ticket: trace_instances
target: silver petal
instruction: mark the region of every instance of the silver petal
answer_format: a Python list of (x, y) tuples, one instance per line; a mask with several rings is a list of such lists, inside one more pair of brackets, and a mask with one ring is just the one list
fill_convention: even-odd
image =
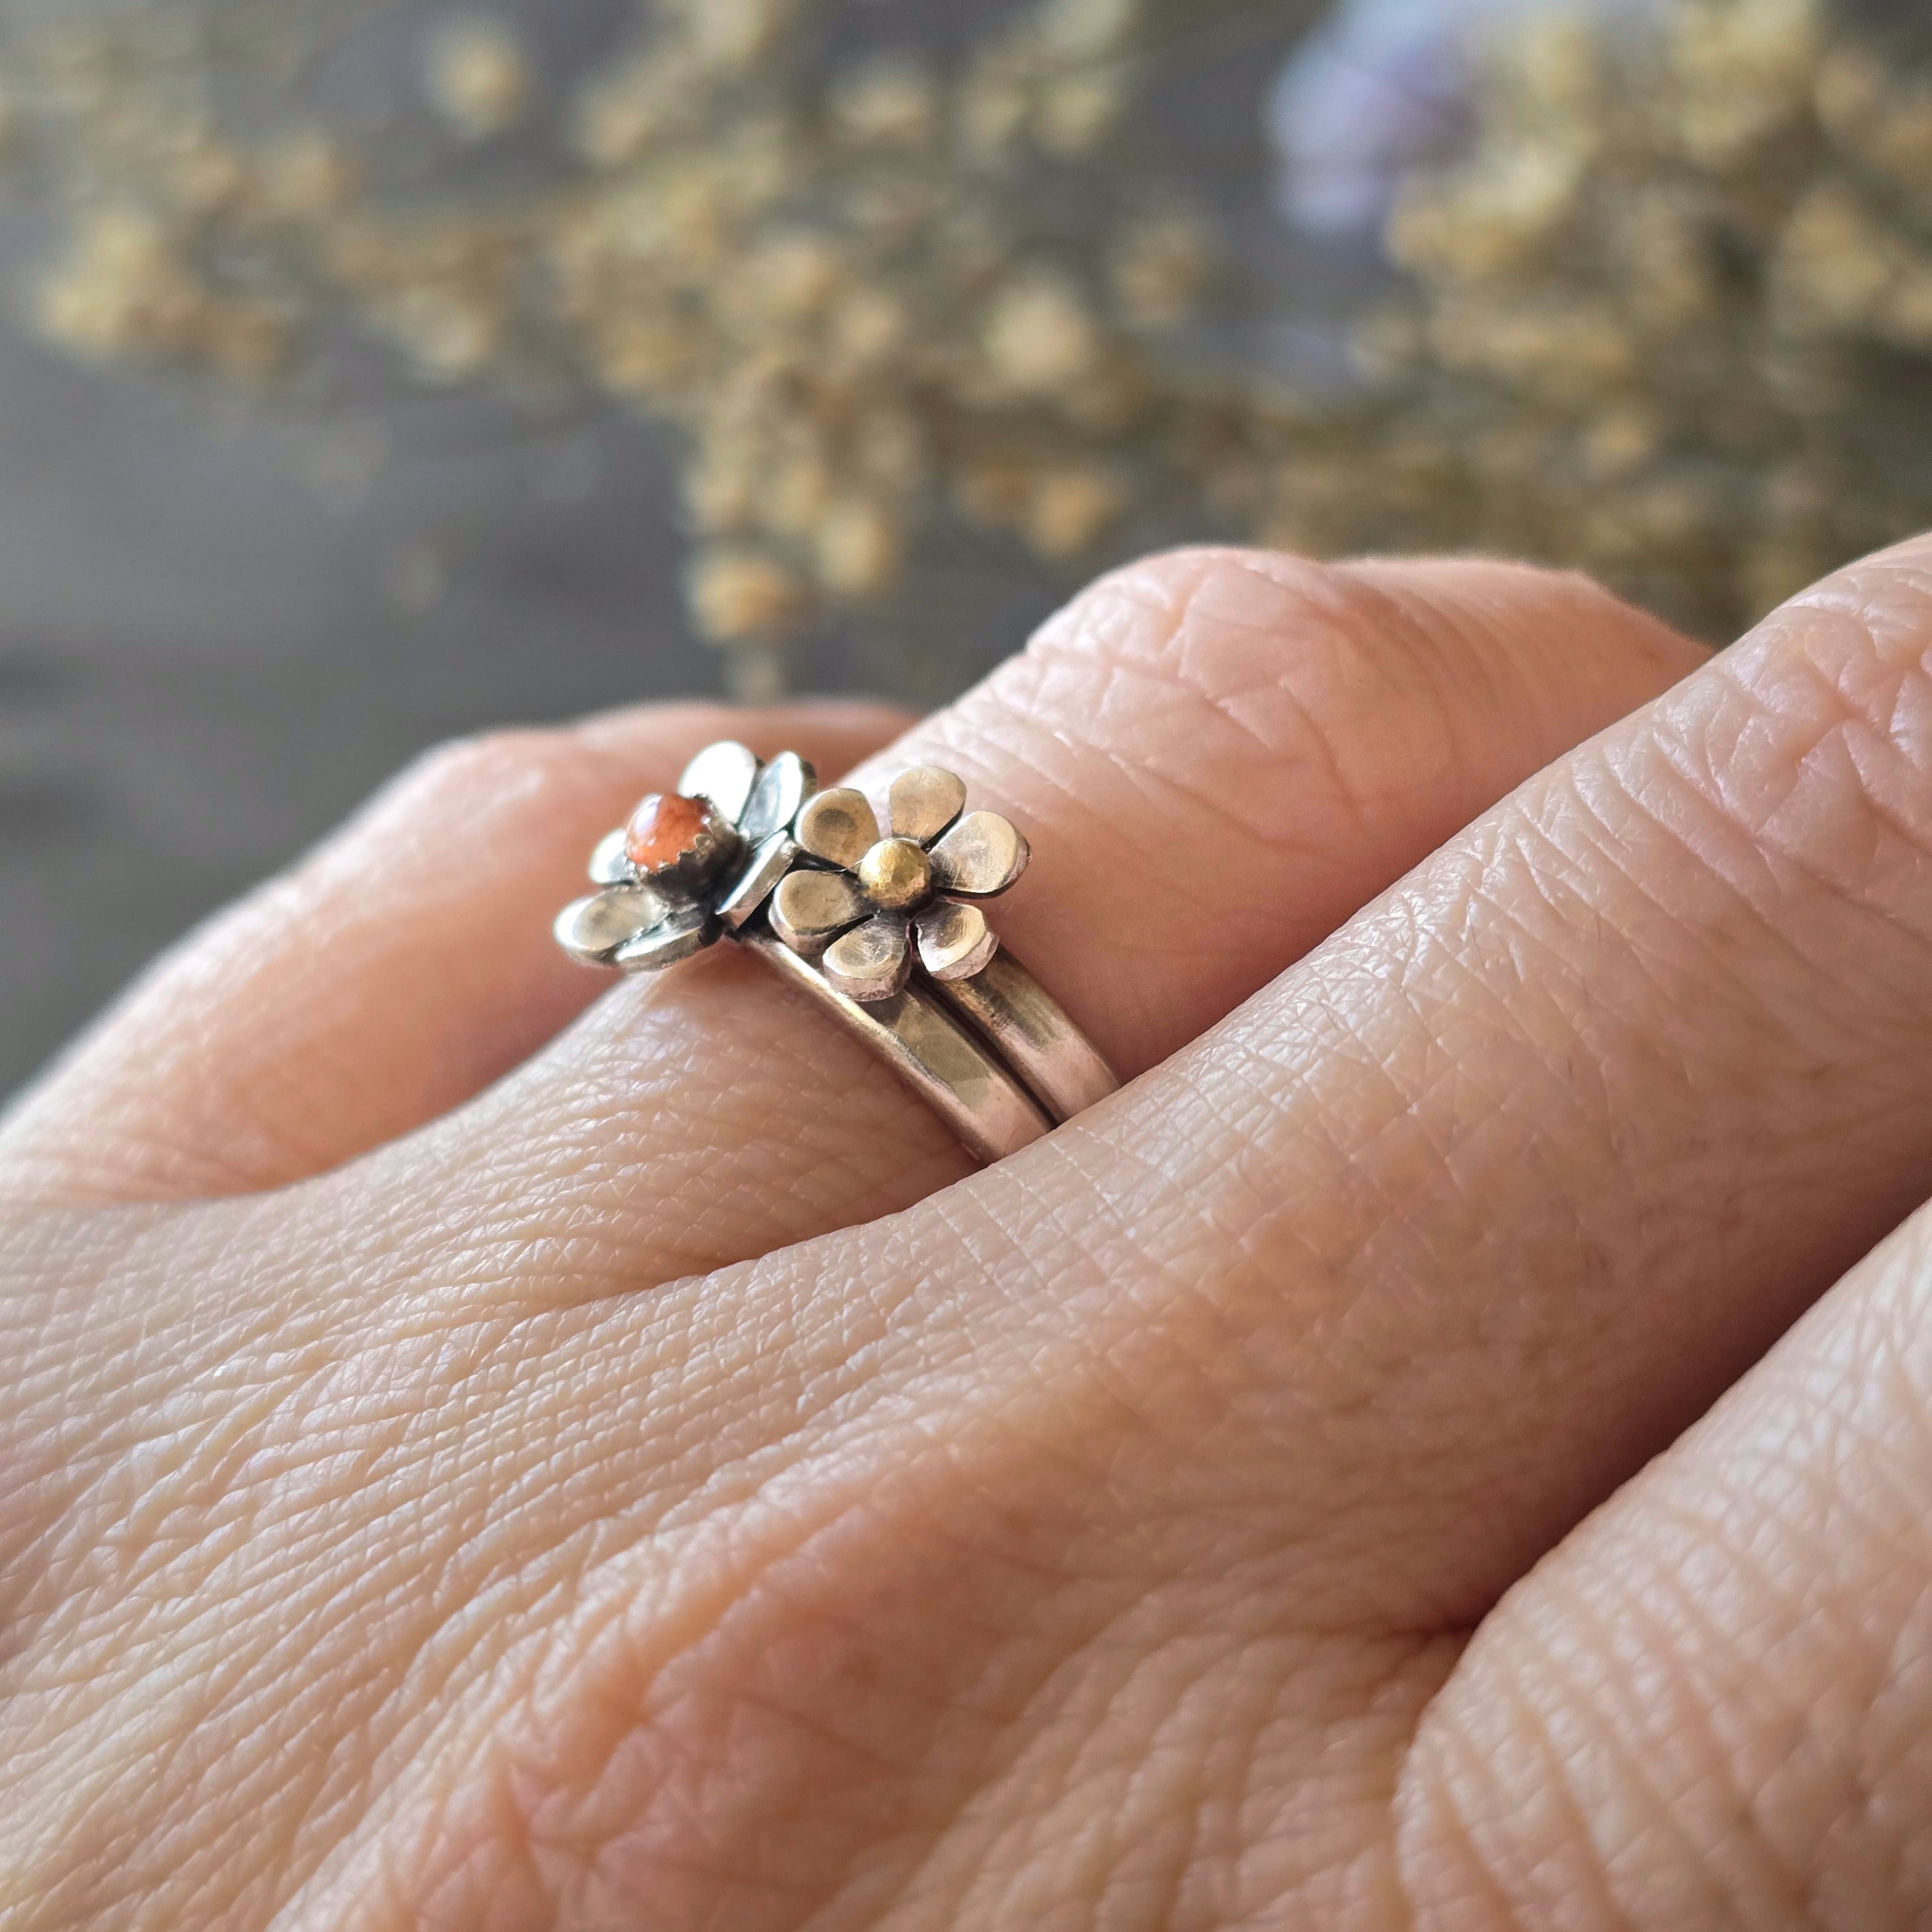
[(789, 830), (800, 808), (816, 790), (815, 773), (810, 764), (791, 752), (783, 752), (764, 768), (759, 776), (740, 823), (740, 830), (748, 841), (758, 844), (777, 832)]
[(1031, 856), (1027, 840), (1005, 818), (989, 812), (975, 812), (964, 818), (934, 846), (932, 852), (936, 885), (943, 892), (980, 897), (994, 896), (1009, 889), (1024, 872)]
[(820, 964), (825, 977), (836, 988), (863, 1003), (890, 998), (903, 990), (909, 977), (911, 961), (906, 922), (902, 919), (881, 914), (842, 935), (826, 950)]
[(593, 854), (589, 868), (589, 876), (593, 883), (607, 886), (634, 881), (638, 875), (626, 854), (628, 830), (622, 826), (601, 839)]
[(759, 773), (759, 761), (748, 748), (734, 741), (721, 741), (699, 752), (686, 768), (678, 783), (677, 791), (685, 797), (707, 797), (722, 816), (735, 824), (743, 815)]
[(798, 857), (798, 848), (787, 832), (778, 831), (769, 836), (756, 848), (749, 861), (717, 904), (718, 916), (727, 930), (736, 932), (756, 912), (791, 870)]
[(648, 886), (620, 884), (570, 904), (558, 916), (553, 929), (560, 945), (582, 964), (608, 965), (621, 947), (663, 921), (670, 909), (663, 897)]
[(978, 906), (940, 900), (920, 910), (914, 922), (920, 964), (933, 980), (944, 982), (971, 978), (984, 969), (998, 951), (999, 941)]
[(903, 772), (893, 781), (890, 790), (888, 816), (892, 834), (928, 845), (952, 824), (964, 807), (968, 788), (958, 776), (938, 766), (921, 766)]
[(692, 956), (710, 946), (718, 937), (718, 924), (707, 908), (702, 906), (687, 906), (676, 910), (660, 922), (617, 949), (612, 962), (626, 972), (659, 971)]
[(802, 848), (813, 856), (834, 865), (854, 868), (880, 836), (872, 806), (862, 794), (851, 788), (838, 788), (814, 795), (798, 814), (795, 836)]
[(836, 934), (866, 917), (870, 904), (854, 880), (842, 872), (805, 870), (790, 872), (778, 885), (772, 900), (772, 928), (790, 948), (808, 957), (816, 957)]

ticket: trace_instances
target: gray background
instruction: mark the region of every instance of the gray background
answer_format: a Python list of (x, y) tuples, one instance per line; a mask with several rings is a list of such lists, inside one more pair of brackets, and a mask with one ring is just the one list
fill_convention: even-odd
[[(4, 321), (23, 294), (34, 222), (31, 208), (8, 217), (0, 242), (0, 1097), (28, 1076), (161, 946), (312, 842), (424, 744), (500, 722), (549, 720), (638, 698), (720, 690), (719, 663), (688, 634), (677, 590), (683, 548), (668, 452), (640, 422), (616, 418), (536, 440), (488, 404), (441, 398), (394, 403), (382, 423), (395, 456), (368, 494), (346, 503), (305, 478), (309, 446), (291, 424), (217, 418), (208, 402), (158, 379), (75, 367)], [(1132, 145), (1135, 167), (1194, 177), (1221, 206), (1250, 264), (1263, 266), (1286, 244), (1272, 219), (1261, 100), (1286, 38), (1318, 0), (1218, 0), (1212, 30), (1184, 34)], [(920, 585), (921, 632), (817, 639), (796, 668), (800, 688), (884, 689), (920, 700), (942, 698), (1022, 640), (1060, 587), (998, 548), (940, 560)], [(552, 0), (526, 12), (550, 71), (579, 70), (622, 27), (622, 0)], [(936, 40), (955, 40), (1010, 0), (908, 0), (854, 19)], [(398, 592), (422, 572), (425, 539), (448, 561), (442, 596), (426, 606)], [(358, 98), (393, 87), (405, 44), (382, 72), (353, 78)], [(1330, 272), (1297, 263), (1298, 282), (1312, 289)]]
[[(641, 696), (716, 688), (716, 666), (686, 634), (678, 602), (673, 493), (664, 466), (642, 430), (616, 423), (548, 446), (520, 443), (478, 408), (429, 410), (395, 467), (353, 511), (334, 509), (304, 482), (286, 439), (267, 427), (224, 434), (142, 382), (76, 368), (29, 340), (0, 336), (0, 1093), (26, 1076), (163, 943), (302, 848), (423, 744), (498, 721), (551, 718)], [(459, 544), (442, 601), (418, 615), (398, 602), (394, 582), (428, 531)]]

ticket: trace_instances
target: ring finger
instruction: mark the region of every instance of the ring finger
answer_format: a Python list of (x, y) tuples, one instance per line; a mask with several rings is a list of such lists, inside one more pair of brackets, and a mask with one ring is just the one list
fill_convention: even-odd
[[(985, 685), (856, 776), (862, 785), (928, 758), (959, 770), (975, 802), (1010, 813), (1034, 839), (1035, 865), (995, 922), (1125, 1077), (1164, 1058), (1279, 973), (1452, 832), (1548, 760), (1652, 696), (1702, 661), (1696, 647), (1583, 582), (1491, 563), (1378, 564), (1325, 568), (1268, 555), (1197, 550), (1158, 559), (1103, 581)], [(905, 1205), (967, 1171), (950, 1134), (856, 1045), (760, 976), (754, 961), (712, 958), (656, 983), (626, 984), (510, 1082), (386, 1160), (436, 1221), (500, 1228), (512, 1246), (542, 1242), (569, 1256), (564, 1297), (702, 1271)]]
[(695, 750), (729, 729), (836, 764), (865, 754), (904, 727), (904, 716), (878, 705), (814, 704), (740, 715), (711, 705), (656, 706), (606, 714), (572, 727), (492, 734), (440, 747), (386, 788), (350, 824), (288, 872), (226, 911), (162, 959), (0, 1125), (0, 1186), (16, 1198), (70, 1204), (206, 1198), (272, 1189), (324, 1171), (454, 1107), (534, 1051), (591, 1000), (598, 987), (548, 943), (549, 914), (580, 876), (581, 849), (649, 784), (668, 784)]

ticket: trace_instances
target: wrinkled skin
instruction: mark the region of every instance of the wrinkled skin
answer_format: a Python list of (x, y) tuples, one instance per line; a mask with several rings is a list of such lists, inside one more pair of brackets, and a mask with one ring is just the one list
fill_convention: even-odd
[[(1913, 1212), (1932, 1188), (1932, 544), (1851, 569), (1715, 660), (1581, 582), (1485, 562), (1313, 566), (1230, 552), (1163, 557), (1102, 582), (974, 694), (909, 732), (883, 711), (658, 710), (453, 746), (407, 775), (339, 837), (161, 964), (0, 1130), (5, 1624), (0, 1922), (10, 1928), (904, 1932), (1909, 1926), (1932, 1916), (1932, 1221)], [(722, 729), (839, 770), (937, 758), (1030, 832), (1036, 862), (999, 923), (1134, 1084), (1048, 1141), (981, 1174), (856, 1046), (729, 950), (610, 989), (554, 954), (547, 928), (596, 836)]]

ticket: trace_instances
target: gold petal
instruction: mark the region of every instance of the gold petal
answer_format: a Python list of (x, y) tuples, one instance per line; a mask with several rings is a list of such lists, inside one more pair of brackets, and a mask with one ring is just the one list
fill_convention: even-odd
[(964, 808), (967, 794), (964, 783), (957, 775), (938, 766), (924, 766), (908, 770), (894, 780), (890, 790), (888, 818), (893, 835), (928, 845), (954, 823)]
[(838, 788), (812, 796), (799, 814), (794, 836), (804, 850), (833, 865), (854, 868), (880, 836), (872, 806), (862, 794), (851, 788)]
[(693, 758), (680, 778), (676, 790), (682, 796), (708, 798), (723, 818), (736, 823), (745, 812), (760, 770), (759, 760), (747, 747), (734, 741), (722, 741), (704, 748)]
[(936, 886), (943, 892), (980, 897), (994, 896), (1008, 890), (1023, 873), (1031, 856), (1027, 841), (1009, 821), (998, 814), (984, 811), (969, 814), (940, 841), (932, 852)]
[(842, 872), (801, 870), (789, 872), (778, 884), (772, 899), (771, 922), (775, 932), (794, 951), (815, 958), (833, 936), (867, 916), (869, 903), (851, 877)]
[(620, 947), (658, 924), (665, 916), (668, 905), (661, 896), (647, 886), (622, 884), (571, 904), (558, 916), (553, 930), (560, 946), (581, 963), (593, 965), (608, 964)]
[(920, 964), (933, 980), (952, 982), (974, 976), (991, 962), (1000, 943), (978, 906), (940, 901), (927, 907), (916, 916), (915, 923)]
[(836, 988), (855, 1000), (866, 1003), (888, 998), (903, 991), (909, 976), (911, 962), (905, 921), (882, 914), (844, 934), (826, 950), (821, 964), (826, 978)]
[(812, 766), (795, 754), (787, 751), (776, 758), (760, 772), (739, 826), (746, 841), (757, 845), (779, 831), (788, 831), (799, 811), (817, 788)]

